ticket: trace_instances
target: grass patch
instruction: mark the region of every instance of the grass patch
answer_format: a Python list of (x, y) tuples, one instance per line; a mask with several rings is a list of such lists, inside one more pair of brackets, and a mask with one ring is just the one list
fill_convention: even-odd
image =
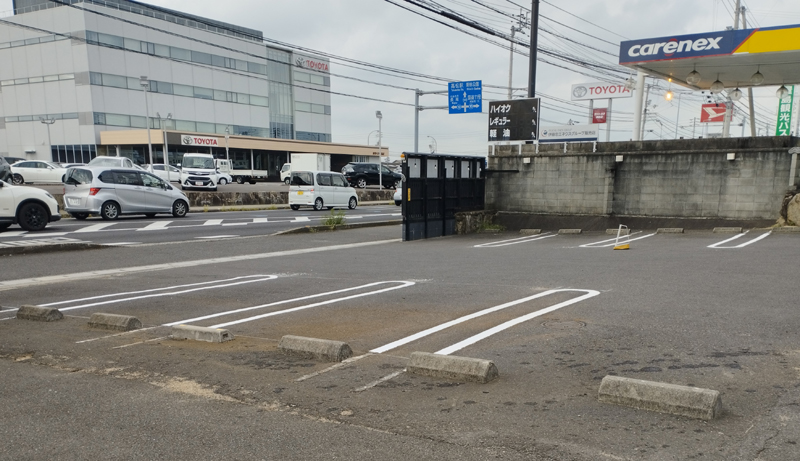
[(485, 222), (481, 224), (477, 232), (485, 232), (489, 233), (494, 232), (502, 232), (506, 230), (505, 226), (499, 224), (487, 223)]
[(328, 215), (322, 220), (322, 224), (328, 227), (332, 230), (336, 229), (335, 228), (344, 224), (346, 220), (344, 211), (332, 209)]

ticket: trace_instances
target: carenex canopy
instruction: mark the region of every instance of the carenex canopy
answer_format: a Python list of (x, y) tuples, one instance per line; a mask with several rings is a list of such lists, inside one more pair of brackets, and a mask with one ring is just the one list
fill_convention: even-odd
[(619, 64), (637, 69), (654, 76), (674, 77), (680, 84), (694, 68), (703, 76), (703, 82), (693, 88), (706, 88), (718, 78), (727, 86), (745, 84), (758, 69), (765, 77), (764, 85), (797, 83), (800, 75), (800, 25), (765, 28), (721, 31), (696, 34), (660, 37), (621, 42)]

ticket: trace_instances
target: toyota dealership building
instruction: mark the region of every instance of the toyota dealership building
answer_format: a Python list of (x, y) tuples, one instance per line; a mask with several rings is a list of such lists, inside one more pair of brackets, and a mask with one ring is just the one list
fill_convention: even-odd
[(0, 155), (65, 162), (86, 162), (98, 155), (119, 155), (132, 158), (136, 163), (162, 163), (166, 144), (169, 162), (176, 165), (185, 152), (210, 152), (222, 158), (227, 154), (237, 168), (267, 171), (274, 177), (291, 152), (318, 152), (352, 156), (351, 160), (366, 160), (380, 153), (367, 146), (332, 145), (329, 61), (264, 44), (262, 32), (128, 0), (68, 0), (59, 4), (43, 0), (14, 0), (14, 15), (0, 25), (0, 141)]

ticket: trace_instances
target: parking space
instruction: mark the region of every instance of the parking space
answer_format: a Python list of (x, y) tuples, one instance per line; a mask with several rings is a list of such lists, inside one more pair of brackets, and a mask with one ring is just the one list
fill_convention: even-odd
[[(800, 325), (794, 306), (794, 283), (787, 277), (800, 256), (798, 236), (752, 232), (741, 236), (700, 233), (678, 235), (633, 233), (628, 252), (613, 251), (607, 234), (517, 236), (510, 233), (484, 234), (410, 242), (386, 239), (385, 229), (317, 235), (276, 237), (256, 254), (242, 242), (208, 242), (205, 248), (141, 255), (128, 248), (72, 253), (74, 272), (91, 271), (92, 259), (103, 258), (98, 269), (125, 268), (115, 273), (33, 283), (52, 274), (38, 256), (14, 257), (20, 275), (5, 269), (5, 283), (28, 276), (32, 284), (3, 290), (2, 306), (45, 305), (62, 309), (67, 319), (52, 323), (0, 320), (0, 355), (33, 362), (157, 381), (165, 376), (191, 380), (229, 398), (258, 405), (276, 404), (315, 418), (341, 419), (373, 429), (458, 442), (457, 434), (481, 434), (478, 438), (524, 449), (532, 438), (550, 440), (561, 449), (579, 444), (582, 453), (570, 459), (595, 459), (598, 452), (636, 459), (636, 448), (661, 447), (668, 438), (670, 448), (661, 450), (680, 460), (704, 450), (727, 460), (742, 447), (744, 434), (772, 431), (771, 418), (762, 416), (800, 399), (793, 387), (800, 364), (796, 335)], [(601, 404), (595, 399), (600, 380), (607, 374), (721, 390), (726, 414), (718, 421), (707, 423)], [(412, 375), (404, 371), (413, 351), (493, 360), (501, 376), (485, 386)], [(284, 334), (348, 342), (355, 357), (339, 365), (285, 355), (276, 347)], [(176, 323), (229, 329), (235, 341), (213, 344), (169, 340), (170, 327)], [(95, 311), (135, 316), (145, 324), (141, 331), (122, 333), (90, 329), (85, 322)], [(749, 241), (737, 251), (716, 251), (708, 246), (732, 247)], [(13, 317), (13, 309), (2, 309), (0, 319)], [(146, 270), (150, 263), (170, 268)]]

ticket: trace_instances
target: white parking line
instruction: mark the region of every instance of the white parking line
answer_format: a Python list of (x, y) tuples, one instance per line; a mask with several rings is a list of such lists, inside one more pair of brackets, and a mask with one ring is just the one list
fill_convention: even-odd
[(752, 239), (742, 244), (734, 246), (727, 246), (723, 247), (722, 245), (737, 239), (747, 234), (750, 231), (747, 231), (725, 240), (708, 246), (708, 248), (717, 249), (738, 249), (742, 248), (759, 241), (769, 236), (772, 231), (766, 233)]
[(377, 282), (370, 285), (389, 283), (399, 283), (402, 285), (377, 290), (319, 302), (280, 311), (273, 312), (238, 320), (211, 326), (210, 328), (222, 328), (238, 324), (259, 320), (265, 318), (303, 310), (344, 301), (391, 291), (410, 286), (415, 285), (415, 282), (403, 281), (389, 281), (385, 282)]
[[(616, 245), (616, 237), (610, 239), (591, 243), (578, 246), (581, 248), (602, 248), (611, 247)], [(626, 239), (621, 238), (619, 243), (623, 244), (634, 241), (639, 240), (650, 237), (657, 234), (654, 233), (634, 238)], [(629, 235), (636, 235), (642, 233), (641, 231), (639, 232), (635, 232)]]
[(474, 245), (474, 248), (492, 248), (505, 246), (517, 244), (522, 243), (526, 243), (534, 241), (557, 236), (555, 234), (551, 235), (548, 233), (545, 234), (532, 236), (528, 236), (505, 240), (499, 241), (476, 245)]

